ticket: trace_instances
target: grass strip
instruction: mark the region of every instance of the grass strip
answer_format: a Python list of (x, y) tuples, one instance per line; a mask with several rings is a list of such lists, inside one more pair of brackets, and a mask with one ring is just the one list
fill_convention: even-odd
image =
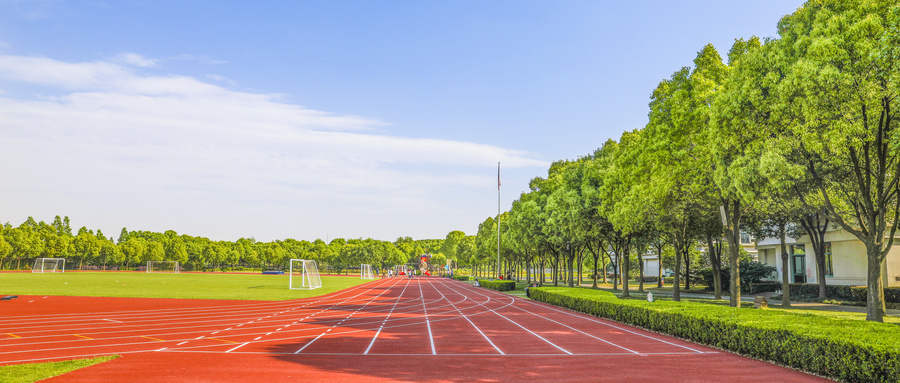
[(750, 309), (694, 302), (676, 302), (667, 300), (649, 301), (620, 299), (611, 293), (597, 290), (544, 287), (532, 289), (532, 299), (709, 345), (741, 354), (778, 363), (802, 370), (846, 381), (859, 382), (900, 382), (900, 325), (862, 321), (841, 316), (834, 316), (793, 311)]
[(288, 275), (236, 274), (186, 273), (173, 274), (101, 271), (103, 272), (73, 272), (46, 274), (36, 273), (4, 273), (0, 281), (0, 289), (4, 294), (23, 295), (84, 296), (107, 297), (241, 300), (258, 300), (273, 301), (306, 298), (323, 295), (371, 281), (353, 277), (321, 276), (323, 287), (312, 290), (289, 290)]
[(23, 364), (0, 366), (0, 382), (19, 383), (31, 383), (57, 376), (79, 369), (112, 360), (118, 358), (118, 355), (111, 355), (92, 358), (55, 362)]

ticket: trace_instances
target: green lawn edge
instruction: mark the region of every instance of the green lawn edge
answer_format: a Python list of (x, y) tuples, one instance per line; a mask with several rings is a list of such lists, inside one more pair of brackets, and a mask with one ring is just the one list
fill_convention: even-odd
[(3, 273), (0, 279), (0, 292), (5, 295), (112, 297), (135, 298), (239, 300), (278, 301), (308, 298), (332, 293), (372, 281), (352, 276), (321, 276), (323, 287), (311, 290), (289, 290), (288, 275), (281, 275), (202, 273), (183, 273), (175, 274), (97, 271), (99, 272), (72, 272), (48, 274), (32, 273)]
[(110, 355), (91, 358), (54, 362), (23, 364), (0, 366), (0, 382), (17, 383), (31, 383), (57, 376), (76, 370), (109, 361), (118, 358), (120, 355)]
[(880, 323), (833, 317), (810, 313), (740, 308), (702, 303), (660, 300), (655, 302), (621, 299), (608, 292), (579, 288), (544, 287), (531, 289), (531, 299), (640, 327), (756, 358), (770, 361), (805, 371), (845, 381), (862, 382), (900, 382), (900, 325)]

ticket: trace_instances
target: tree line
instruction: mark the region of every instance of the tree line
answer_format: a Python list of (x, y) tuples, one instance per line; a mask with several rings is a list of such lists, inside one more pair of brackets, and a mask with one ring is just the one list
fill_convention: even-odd
[(15, 269), (30, 268), (35, 258), (65, 258), (69, 269), (94, 270), (124, 270), (140, 268), (149, 261), (178, 261), (185, 270), (233, 270), (246, 268), (279, 269), (285, 267), (290, 259), (316, 260), (320, 268), (339, 273), (358, 268), (360, 264), (371, 264), (382, 270), (399, 264), (418, 263), (420, 254), (427, 253), (432, 255), (431, 264), (440, 267), (445, 266), (448, 256), (455, 259), (458, 254), (467, 259), (464, 233), (457, 231), (449, 233), (446, 239), (431, 239), (415, 240), (410, 237), (402, 237), (392, 242), (372, 239), (351, 239), (337, 238), (328, 242), (318, 239), (312, 241), (289, 239), (261, 242), (251, 238), (241, 238), (234, 241), (217, 241), (202, 237), (179, 234), (172, 230), (162, 232), (121, 230), (118, 238), (108, 237), (99, 229), (95, 231), (82, 227), (74, 234), (68, 217), (61, 217), (57, 215), (51, 223), (39, 222), (30, 217), (17, 227), (7, 223), (0, 227), (0, 269)]
[[(868, 273), (867, 320), (882, 321), (885, 310), (882, 267), (895, 239), (900, 209), (900, 160), (900, 132), (896, 130), (900, 47), (900, 7), (895, 0), (812, 0), (778, 22), (778, 38), (737, 38), (724, 59), (712, 44), (703, 46), (690, 66), (677, 69), (651, 92), (647, 126), (623, 133), (618, 140), (609, 140), (594, 152), (574, 160), (558, 160), (551, 165), (546, 176), (532, 179), (528, 188), (499, 219), (503, 263), (565, 267), (568, 285), (573, 286), (575, 264), (580, 268), (584, 257), (595, 267), (606, 257), (620, 274), (629, 274), (630, 258), (670, 248), (675, 254), (675, 270), (691, 269), (682, 265), (699, 243), (706, 247), (706, 262), (713, 268), (715, 297), (719, 298), (726, 282), (732, 307), (740, 305), (741, 263), (741, 232), (781, 239), (782, 259), (788, 266), (785, 238), (793, 228), (810, 236), (816, 256), (823, 256), (824, 234), (828, 225), (836, 225), (865, 244)], [(479, 225), (476, 258), (488, 266), (497, 249), (497, 222), (492, 216)], [(674, 300), (679, 300), (679, 280), (684, 272), (675, 273)], [(821, 257), (816, 261), (820, 276), (826, 275)], [(623, 295), (628, 296), (628, 279), (622, 278)], [(728, 281), (720, 277), (727, 268)], [(824, 277), (819, 290), (824, 295)], [(785, 286), (789, 279), (784, 266)]]

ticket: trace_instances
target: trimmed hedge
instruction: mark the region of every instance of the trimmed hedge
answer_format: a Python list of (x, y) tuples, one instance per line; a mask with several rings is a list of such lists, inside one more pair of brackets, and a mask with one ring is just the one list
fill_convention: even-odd
[(469, 281), (470, 279), (470, 277), (469, 276), (455, 275), (451, 278), (458, 281)]
[[(863, 302), (867, 302), (867, 286), (826, 285), (826, 295), (830, 298), (837, 298), (852, 301)], [(819, 291), (819, 284), (790, 284), (791, 297), (818, 297)], [(884, 287), (885, 302), (894, 303), (900, 303), (900, 287)]]
[(530, 289), (532, 299), (668, 334), (693, 341), (846, 381), (861, 382), (900, 382), (900, 326), (831, 316), (774, 310), (738, 309), (727, 306), (693, 302), (622, 300), (608, 292), (575, 288), (542, 287)]
[(754, 294), (766, 292), (775, 292), (781, 289), (783, 285), (779, 282), (760, 282), (756, 283), (750, 283), (749, 293)]
[(499, 291), (508, 291), (515, 290), (516, 286), (516, 282), (509, 280), (486, 280), (482, 279), (478, 281), (481, 287), (483, 287)]

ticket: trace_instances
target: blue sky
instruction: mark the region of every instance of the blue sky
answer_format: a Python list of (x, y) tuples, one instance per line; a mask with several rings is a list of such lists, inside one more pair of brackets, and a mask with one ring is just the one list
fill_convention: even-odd
[(50, 222), (55, 214), (68, 215), (76, 226), (86, 226), (116, 237), (121, 228), (176, 232), (227, 240), (252, 236), (260, 240), (334, 238), (442, 238), (452, 229), (474, 234), (479, 223), (496, 212), (496, 164), (503, 165), (502, 207), (505, 211), (533, 177), (544, 175), (550, 161), (588, 154), (608, 140), (645, 125), (650, 92), (660, 81), (691, 61), (704, 44), (713, 43), (724, 57), (736, 37), (775, 36), (778, 19), (803, 4), (797, 0), (701, 1), (124, 1), (0, 0), (0, 178), (0, 221), (17, 225), (30, 216)]

